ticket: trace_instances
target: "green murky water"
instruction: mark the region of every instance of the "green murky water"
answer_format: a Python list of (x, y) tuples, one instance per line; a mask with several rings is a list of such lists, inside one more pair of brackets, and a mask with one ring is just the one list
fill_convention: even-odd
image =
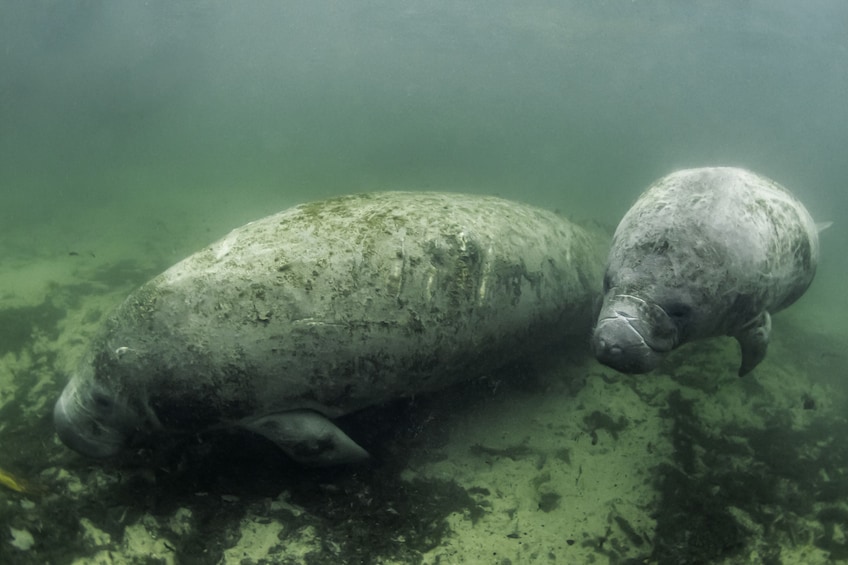
[[(845, 442), (846, 241), (848, 113), (848, 8), (836, 0), (728, 3), (660, 1), (534, 2), (57, 2), (1, 0), (0, 31), (0, 469), (20, 482), (0, 479), (0, 563), (830, 563), (848, 560), (848, 446)], [(767, 361), (745, 380), (734, 377), (739, 354), (733, 341), (715, 340), (682, 348), (650, 376), (625, 377), (598, 365), (579, 347), (524, 361), (450, 391), (367, 410), (343, 422), (376, 455), (371, 466), (317, 471), (298, 468), (261, 440), (229, 434), (210, 434), (173, 450), (103, 464), (77, 457), (57, 441), (50, 418), (53, 403), (104, 315), (140, 283), (239, 225), (307, 200), (367, 190), (444, 190), (498, 195), (551, 209), (610, 230), (645, 186), (674, 169), (710, 165), (741, 165), (773, 178), (800, 196), (817, 220), (828, 220), (818, 278), (802, 301), (775, 318), (775, 333)]]

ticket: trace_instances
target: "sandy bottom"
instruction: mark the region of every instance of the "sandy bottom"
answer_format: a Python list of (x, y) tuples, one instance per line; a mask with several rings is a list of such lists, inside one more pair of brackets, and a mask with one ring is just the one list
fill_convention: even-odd
[(232, 433), (208, 434), (161, 453), (139, 453), (111, 463), (86, 461), (61, 445), (52, 430), (51, 407), (102, 316), (138, 284), (226, 230), (177, 216), (151, 223), (139, 213), (110, 225), (77, 223), (0, 241), (4, 257), (0, 279), (0, 563), (108, 564), (115, 563), (334, 563), (510, 564), (555, 563), (832, 563), (848, 561), (848, 424), (846, 420), (845, 337), (812, 325), (803, 310), (777, 316), (771, 349), (764, 363), (743, 380), (735, 376), (740, 354), (732, 339), (715, 339), (682, 348), (652, 375), (624, 376), (602, 367), (577, 350), (520, 362), (460, 387), (356, 414), (339, 423), (374, 454), (370, 465), (321, 470), (297, 468), (263, 440)]

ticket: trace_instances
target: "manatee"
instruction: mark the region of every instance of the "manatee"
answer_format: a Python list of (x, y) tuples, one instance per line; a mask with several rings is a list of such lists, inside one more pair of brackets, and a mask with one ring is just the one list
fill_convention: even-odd
[(543, 348), (589, 339), (606, 246), (604, 238), (549, 211), (493, 197), (433, 192), (383, 192), (347, 196), (304, 204), (243, 226), (144, 284), (107, 316), (55, 405), (54, 424), (64, 444), (89, 457), (106, 458), (131, 448), (152, 446), (164, 438), (230, 427), (242, 428), (268, 437), (296, 461), (309, 465), (345, 463), (366, 459), (368, 453), (331, 421), (368, 406), (437, 389), (481, 375), (512, 359)]
[(645, 373), (656, 367), (662, 355), (692, 340), (724, 335), (735, 337), (741, 347), (740, 376), (747, 374), (765, 358), (771, 327), (771, 314), (792, 305), (805, 291), (814, 279), (819, 251), (817, 228), (807, 210), (790, 192), (773, 181), (741, 168), (713, 167), (677, 171), (657, 181), (644, 192), (624, 216), (614, 234), (603, 280), (604, 299), (593, 334), (593, 347), (598, 361), (624, 373)]

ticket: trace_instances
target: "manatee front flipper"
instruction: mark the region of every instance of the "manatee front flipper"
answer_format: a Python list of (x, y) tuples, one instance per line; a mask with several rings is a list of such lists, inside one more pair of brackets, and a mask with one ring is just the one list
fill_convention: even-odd
[(368, 453), (323, 415), (309, 410), (296, 410), (262, 417), (238, 423), (241, 427), (262, 435), (271, 440), (297, 462), (307, 465), (319, 466), (358, 462), (369, 458)]
[(766, 354), (771, 330), (771, 319), (768, 312), (763, 312), (747, 324), (734, 336), (741, 346), (742, 360), (738, 374), (740, 377), (745, 375), (757, 366), (764, 358)]

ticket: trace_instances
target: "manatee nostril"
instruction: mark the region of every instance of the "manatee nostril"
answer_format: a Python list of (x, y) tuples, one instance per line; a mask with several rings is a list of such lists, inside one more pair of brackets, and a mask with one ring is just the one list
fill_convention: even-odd
[(623, 351), (621, 347), (617, 345), (608, 343), (605, 339), (599, 338), (596, 343), (595, 351), (599, 354), (609, 355), (616, 356), (621, 355)]

